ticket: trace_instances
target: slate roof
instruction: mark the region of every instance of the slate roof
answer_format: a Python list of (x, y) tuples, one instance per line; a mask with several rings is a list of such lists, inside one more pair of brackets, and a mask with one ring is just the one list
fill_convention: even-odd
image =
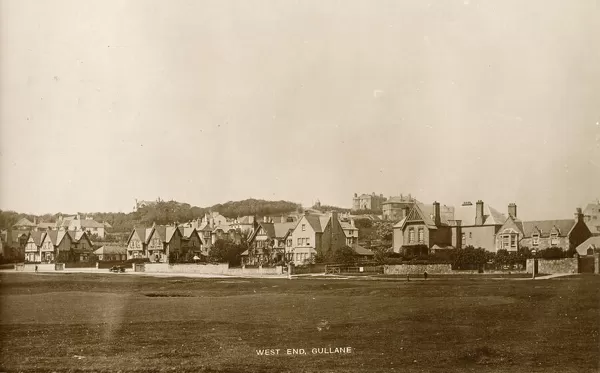
[(64, 237), (68, 235), (70, 236), (67, 231), (61, 230), (51, 230), (46, 232), (48, 237), (49, 237), (53, 245), (58, 246), (63, 241)]
[(600, 236), (592, 236), (585, 241), (576, 248), (578, 254), (582, 256), (588, 255), (587, 254), (587, 252), (588, 248), (592, 248), (596, 253), (596, 251), (600, 251)]
[(566, 236), (570, 231), (576, 223), (574, 219), (563, 219), (561, 220), (553, 220), (531, 221), (522, 221), (522, 231), (525, 237), (531, 237), (533, 233), (537, 230), (541, 230), (541, 236), (546, 237), (550, 235), (550, 231), (555, 227), (559, 230), (559, 236)]
[(357, 244), (352, 247), (356, 254), (366, 256), (374, 256), (374, 252), (361, 246)]
[[(408, 217), (402, 219), (392, 227), (397, 228), (402, 228), (408, 220), (415, 220), (410, 216), (414, 216), (415, 212), (420, 216), (426, 226), (431, 229), (435, 229), (437, 228), (433, 219), (434, 207), (433, 205), (427, 205), (420, 203), (416, 203), (410, 211)], [(450, 221), (454, 220), (455, 209), (452, 207), (443, 205), (445, 206), (440, 206), (440, 218), (441, 226), (447, 226)]]
[(315, 215), (305, 215), (305, 217), (310, 226), (312, 227), (315, 232), (320, 233), (318, 232), (323, 232), (324, 226), (322, 226), (321, 216)]
[(178, 228), (177, 227), (169, 226), (164, 226), (160, 225), (162, 226), (156, 226), (154, 227), (155, 231), (159, 236), (163, 242), (170, 242), (173, 236)]
[(16, 223), (12, 226), (23, 226), (36, 227), (36, 224), (35, 224), (28, 219), (24, 217), (25, 218), (22, 218)]
[(37, 224), (37, 227), (42, 229), (55, 228), (57, 225), (57, 223), (47, 222), (41, 222)]
[(179, 229), (183, 237), (183, 238), (188, 239), (190, 238), (193, 233), (194, 233), (195, 229), (194, 227), (179, 227)]
[(288, 233), (290, 229), (294, 229), (298, 223), (294, 222), (287, 222), (285, 223), (274, 223), (275, 235), (276, 238), (283, 238)]
[(39, 246), (41, 245), (46, 233), (47, 232), (37, 231), (32, 231), (31, 233), (30, 231), (30, 236), (33, 240), (36, 245)]
[(88, 219), (81, 219), (80, 222), (81, 227), (84, 228), (103, 228), (104, 226), (104, 224), (94, 221), (96, 220)]
[(269, 238), (275, 238), (275, 232), (274, 223), (264, 222), (260, 222), (259, 225), (266, 233)]
[(106, 245), (99, 248), (93, 252), (94, 254), (98, 255), (115, 254), (126, 255), (127, 253), (127, 249), (125, 246), (117, 245)]
[(85, 232), (83, 231), (79, 231), (69, 230), (68, 232), (72, 239), (73, 239), (78, 242), (81, 239)]
[(146, 229), (144, 228), (134, 228), (134, 230), (137, 235), (142, 242), (146, 242)]
[[(461, 206), (455, 209), (454, 215), (454, 219), (449, 220), (461, 220), (461, 226), (475, 226), (476, 209), (476, 205), (474, 204), (469, 206)], [(503, 225), (507, 218), (506, 216), (487, 204), (484, 204), (484, 217), (483, 226), (498, 225)]]

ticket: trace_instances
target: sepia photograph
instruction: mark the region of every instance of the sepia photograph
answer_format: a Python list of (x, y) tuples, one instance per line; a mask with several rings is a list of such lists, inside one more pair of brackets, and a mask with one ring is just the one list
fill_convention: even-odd
[(377, 372), (600, 373), (600, 1), (589, 0), (0, 0), (0, 372), (373, 373)]

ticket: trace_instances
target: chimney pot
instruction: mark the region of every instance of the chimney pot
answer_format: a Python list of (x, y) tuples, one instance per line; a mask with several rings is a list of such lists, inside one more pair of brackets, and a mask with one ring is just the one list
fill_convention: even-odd
[(434, 224), (437, 226), (441, 225), (440, 207), (440, 203), (436, 201), (434, 201), (433, 205), (434, 209), (433, 216)]
[(583, 221), (584, 216), (581, 208), (576, 208), (576, 213), (574, 214), (575, 216), (575, 221), (578, 222)]
[(517, 205), (514, 203), (510, 203), (508, 206), (508, 215), (513, 218), (517, 218)]
[(476, 203), (476, 207), (475, 226), (479, 226), (483, 225), (484, 213), (484, 205), (482, 200), (478, 200)]

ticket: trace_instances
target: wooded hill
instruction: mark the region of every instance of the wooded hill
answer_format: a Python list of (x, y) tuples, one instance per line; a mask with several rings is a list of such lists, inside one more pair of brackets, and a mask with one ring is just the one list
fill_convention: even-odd
[[(235, 218), (248, 215), (269, 216), (303, 211), (301, 205), (290, 201), (272, 201), (252, 199), (248, 199), (240, 201), (230, 201), (223, 204), (218, 204), (208, 207), (198, 207), (175, 201), (158, 201), (148, 206), (140, 207), (137, 212), (125, 213), (87, 213), (98, 222), (108, 222), (112, 227), (112, 232), (127, 232), (137, 225), (166, 224), (177, 222), (183, 223), (198, 218), (202, 218), (206, 213), (217, 212), (228, 218)], [(32, 221), (35, 215), (19, 213), (14, 211), (0, 211), (0, 228), (5, 229), (11, 227), (20, 219), (25, 217)], [(37, 216), (38, 221), (55, 222), (60, 213)], [(61, 215), (76, 215), (76, 213), (64, 213)], [(87, 214), (81, 213), (82, 217)]]

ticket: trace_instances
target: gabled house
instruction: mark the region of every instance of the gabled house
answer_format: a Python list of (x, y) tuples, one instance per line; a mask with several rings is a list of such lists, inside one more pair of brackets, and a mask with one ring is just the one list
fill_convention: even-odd
[[(45, 240), (46, 232), (35, 231), (31, 231), (28, 236), (27, 241), (25, 247), (25, 262), (51, 262), (53, 259), (53, 247), (52, 243), (48, 239), (47, 245), (49, 249), (44, 251), (45, 255), (42, 258), (42, 245)], [(51, 254), (48, 258), (48, 253), (49, 251)]]
[(89, 237), (87, 232), (83, 231), (67, 231), (72, 240), (71, 251), (71, 261), (77, 262), (81, 262), (88, 261), (93, 254), (94, 248), (92, 242)]
[[(71, 262), (75, 260), (71, 251), (74, 245), (74, 241), (70, 234), (65, 230), (51, 230), (46, 232), (45, 243), (51, 242), (53, 249), (53, 260), (60, 263)], [(50, 246), (42, 245), (42, 256), (46, 253), (46, 257), (50, 257), (50, 252), (46, 252), (45, 248)]]
[(346, 239), (346, 245), (351, 247), (357, 245), (358, 243), (359, 231), (357, 227), (355, 226), (354, 219), (350, 219), (349, 221), (341, 221), (340, 223), (345, 235)]
[(306, 213), (299, 221), (289, 236), (292, 241), (291, 247), (286, 247), (285, 251), (287, 259), (297, 265), (307, 264), (312, 262), (317, 254), (325, 256), (329, 255), (346, 245), (346, 236), (338, 218), (338, 212), (332, 212), (326, 215), (314, 215)]
[(144, 228), (137, 227), (132, 230), (127, 240), (127, 244), (126, 248), (127, 252), (127, 259), (139, 259), (147, 257), (146, 254), (147, 243), (146, 242), (146, 229)]
[(146, 230), (146, 244), (148, 257), (151, 262), (155, 262), (168, 263), (170, 257), (177, 259), (181, 253), (181, 240), (182, 236), (180, 230), (175, 226), (168, 226), (154, 225), (153, 227)]
[(408, 255), (415, 255), (428, 254), (431, 248), (435, 246), (442, 249), (452, 247), (452, 229), (448, 222), (454, 219), (454, 209), (445, 208), (443, 214), (439, 202), (434, 202), (433, 205), (426, 205), (419, 203), (414, 204), (412, 208), (404, 210), (403, 215), (405, 215), (400, 221), (393, 226), (393, 251), (397, 253), (402, 253)]
[[(466, 202), (455, 210), (453, 219), (447, 221), (452, 228), (452, 240), (451, 245), (456, 248), (464, 248), (468, 246), (472, 246), (476, 248), (483, 248), (488, 251), (496, 252), (496, 244), (495, 246), (496, 235), (506, 220), (506, 216), (480, 200), (474, 205), (470, 202)], [(509, 210), (513, 207), (509, 204)]]
[(517, 218), (516, 211), (516, 205), (512, 204), (513, 210), (509, 210), (509, 217), (497, 233), (496, 238), (496, 250), (504, 249), (510, 251), (516, 251), (521, 247), (528, 247), (529, 249), (537, 251), (553, 247), (558, 247), (564, 250), (574, 249), (586, 240), (592, 235), (584, 220), (584, 216), (580, 208), (577, 208), (574, 219), (545, 220), (531, 221), (522, 221)]
[(213, 244), (213, 229), (214, 229), (210, 224), (209, 222), (204, 222), (197, 230), (202, 243), (202, 246), (207, 254), (205, 255), (208, 255)]
[(187, 259), (193, 258), (195, 256), (199, 257), (208, 255), (208, 252), (205, 247), (204, 247), (198, 231), (195, 227), (178, 227), (182, 235), (181, 239), (182, 241), (182, 254), (191, 257)]
[(296, 224), (293, 222), (273, 222), (273, 219), (264, 218), (265, 221), (257, 223), (257, 226), (251, 234), (248, 240), (251, 249), (245, 251), (242, 255), (245, 264), (251, 264), (262, 263), (266, 261), (273, 261), (278, 262), (284, 259), (286, 248), (291, 248), (293, 242), (288, 238)]

